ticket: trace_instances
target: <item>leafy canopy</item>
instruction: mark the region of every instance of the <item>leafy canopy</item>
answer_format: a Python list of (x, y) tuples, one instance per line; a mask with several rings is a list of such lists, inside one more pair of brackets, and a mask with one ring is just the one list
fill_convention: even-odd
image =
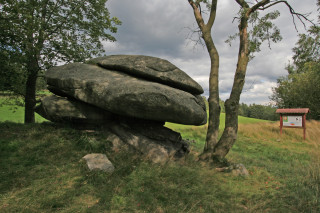
[[(1, 29), (0, 36), (0, 51), (5, 52), (9, 55), (19, 55), (18, 62), (25, 65), (31, 57), (37, 57), (39, 69), (45, 69), (60, 62), (83, 61), (93, 55), (98, 55), (103, 52), (102, 45), (102, 41), (115, 41), (115, 38), (110, 34), (118, 32), (116, 26), (121, 22), (115, 17), (111, 18), (106, 6), (107, 0), (90, 1), (72, 0), (0, 0), (0, 25)], [(14, 59), (10, 56), (9, 59)]]
[[(248, 34), (249, 38), (249, 48), (250, 58), (251, 60), (254, 56), (255, 51), (256, 52), (260, 52), (261, 50), (260, 48), (263, 42), (267, 40), (270, 49), (270, 47), (271, 42), (272, 42), (276, 43), (282, 40), (282, 36), (280, 34), (280, 30), (275, 24), (271, 23), (280, 16), (280, 12), (278, 10), (268, 13), (262, 17), (258, 16), (261, 14), (257, 11), (253, 12), (251, 15), (249, 21), (248, 19), (249, 29), (250, 29)], [(229, 44), (231, 46), (232, 41), (238, 38), (239, 38), (239, 32), (235, 34), (230, 36), (229, 37), (225, 42)], [(243, 16), (244, 13), (246, 12), (244, 8), (238, 12), (239, 17)], [(241, 19), (239, 18), (238, 19), (240, 24)]]
[[(309, 28), (308, 34), (300, 34), (298, 41), (293, 49), (294, 56), (293, 57), (293, 64), (289, 64), (287, 68), (289, 75), (278, 79), (278, 84), (276, 88), (273, 88), (273, 94), (271, 99), (276, 102), (278, 107), (291, 108), (295, 108), (306, 107), (310, 108), (310, 112), (309, 117), (313, 119), (320, 120), (320, 71), (320, 25), (315, 25)], [(320, 0), (318, 3), (320, 9)], [(320, 16), (319, 18), (319, 24), (320, 22)]]

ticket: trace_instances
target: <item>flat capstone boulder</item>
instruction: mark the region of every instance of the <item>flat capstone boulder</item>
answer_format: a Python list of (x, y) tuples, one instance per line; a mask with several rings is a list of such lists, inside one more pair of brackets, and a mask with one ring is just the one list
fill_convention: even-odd
[(93, 64), (97, 64), (100, 66), (110, 70), (115, 70), (119, 71), (151, 81), (157, 82), (163, 84), (179, 89), (183, 90), (195, 95), (199, 95), (204, 92), (201, 86), (189, 76), (184, 72), (174, 65), (168, 61), (163, 59), (158, 58), (149, 56), (137, 55), (110, 55), (89, 60), (88, 63)]

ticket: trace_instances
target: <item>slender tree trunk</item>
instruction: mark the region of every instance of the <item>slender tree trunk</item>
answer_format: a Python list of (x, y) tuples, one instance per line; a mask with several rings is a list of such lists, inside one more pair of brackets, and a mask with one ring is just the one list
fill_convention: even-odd
[(205, 152), (213, 152), (214, 148), (218, 141), (219, 128), (220, 120), (220, 111), (221, 111), (219, 103), (219, 87), (218, 89), (219, 79), (218, 73), (219, 67), (219, 56), (217, 52), (215, 51), (217, 53), (214, 53), (210, 63), (212, 63), (211, 67), (209, 83), (209, 96), (208, 100), (209, 106), (209, 120), (205, 146), (204, 151)]
[(211, 36), (211, 30), (209, 29), (206, 31), (204, 31), (203, 35), (210, 58), (211, 62), (211, 65), (209, 81), (209, 97), (208, 101), (209, 105), (209, 120), (206, 138), (205, 146), (202, 154), (200, 158), (203, 160), (207, 160), (211, 159), (213, 154), (214, 148), (218, 142), (219, 129), (220, 119), (220, 111), (221, 111), (219, 103), (219, 55)]
[(26, 61), (27, 77), (25, 93), (25, 123), (35, 123), (35, 117), (36, 95), (36, 85), (39, 69), (40, 51), (43, 47), (44, 39), (44, 30), (46, 11), (47, 2), (43, 5), (42, 12), (42, 17), (40, 29), (36, 29), (37, 24), (35, 24), (34, 11), (32, 10), (30, 11), (30, 15), (26, 22), (29, 26), (29, 30), (27, 36), (26, 53), (27, 63)]
[[(290, 10), (291, 14), (305, 19), (308, 20), (305, 16), (294, 11), (287, 1), (279, 1), (263, 0), (257, 1), (251, 8), (247, 1), (243, 0), (235, 0), (241, 8), (241, 17), (239, 26), (240, 42), (237, 66), (232, 89), (229, 99), (225, 101), (226, 118), (224, 131), (219, 141), (218, 140), (219, 123), (220, 117), (219, 94), (218, 84), (219, 82), (218, 76), (219, 62), (219, 55), (216, 49), (211, 36), (211, 30), (216, 16), (217, 0), (212, 0), (210, 5), (208, 5), (208, 1), (196, 0), (187, 0), (193, 9), (196, 20), (201, 32), (211, 59), (211, 69), (209, 83), (209, 88), (210, 92), (209, 97), (209, 120), (208, 129), (204, 151), (200, 158), (206, 160), (219, 160), (219, 161), (225, 157), (237, 139), (238, 125), (238, 113), (240, 97), (244, 86), (247, 67), (249, 60), (249, 41), (247, 29), (248, 27), (248, 20), (251, 14), (258, 10), (264, 10), (277, 4), (282, 3), (286, 4)], [(205, 24), (202, 16), (200, 3), (202, 2), (211, 7), (210, 16), (207, 24)]]
[(38, 70), (39, 69), (38, 67), (37, 60), (33, 59), (27, 64), (27, 71), (28, 73), (26, 85), (25, 102), (25, 123), (34, 123), (35, 121), (35, 116), (34, 109), (36, 105), (36, 85)]
[(212, 39), (211, 30), (215, 21), (217, 6), (217, 0), (212, 0), (211, 5), (210, 16), (206, 24), (203, 19), (199, 2), (197, 3), (191, 0), (187, 0), (193, 9), (195, 18), (200, 29), (202, 34), (202, 37), (204, 41), (210, 57), (211, 65), (209, 81), (209, 100), (208, 98), (209, 106), (209, 121), (206, 139), (206, 143), (203, 152), (199, 159), (206, 160), (211, 160), (214, 149), (218, 141), (220, 118), (219, 92), (219, 55), (217, 50)]
[(213, 157), (219, 160), (224, 158), (227, 154), (235, 142), (237, 138), (238, 126), (238, 112), (239, 106), (240, 96), (242, 92), (245, 81), (246, 72), (249, 59), (248, 39), (247, 26), (249, 14), (241, 18), (241, 21), (239, 25), (240, 39), (240, 44), (238, 57), (238, 61), (232, 89), (229, 99), (225, 103), (226, 117), (225, 124), (225, 128), (221, 137), (214, 149)]

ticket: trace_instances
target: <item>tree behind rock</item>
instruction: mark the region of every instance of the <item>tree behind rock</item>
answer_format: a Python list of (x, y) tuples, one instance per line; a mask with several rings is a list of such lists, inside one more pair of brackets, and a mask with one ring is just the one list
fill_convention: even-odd
[[(100, 55), (103, 51), (101, 41), (115, 41), (115, 38), (110, 34), (118, 32), (116, 26), (121, 22), (116, 18), (111, 18), (106, 5), (107, 0), (89, 1), (72, 0), (62, 1), (45, 0), (43, 1), (31, 0), (15, 1), (1, 0), (0, 5), (0, 25), (1, 29), (0, 36), (0, 50), (7, 60), (11, 60), (11, 64), (17, 64), (26, 77), (25, 84), (25, 89), (23, 93), (25, 101), (25, 122), (30, 123), (34, 122), (34, 109), (36, 102), (36, 82), (38, 77), (41, 72), (58, 63), (78, 62), (83, 61), (89, 58), (93, 55)], [(11, 72), (10, 67), (6, 72)]]

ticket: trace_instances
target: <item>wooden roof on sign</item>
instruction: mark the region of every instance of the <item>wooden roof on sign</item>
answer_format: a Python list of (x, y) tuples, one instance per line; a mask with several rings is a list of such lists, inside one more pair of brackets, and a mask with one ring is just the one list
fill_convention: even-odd
[(305, 114), (309, 112), (309, 108), (291, 108), (289, 109), (278, 109), (277, 108), (276, 113), (281, 113), (296, 114)]

